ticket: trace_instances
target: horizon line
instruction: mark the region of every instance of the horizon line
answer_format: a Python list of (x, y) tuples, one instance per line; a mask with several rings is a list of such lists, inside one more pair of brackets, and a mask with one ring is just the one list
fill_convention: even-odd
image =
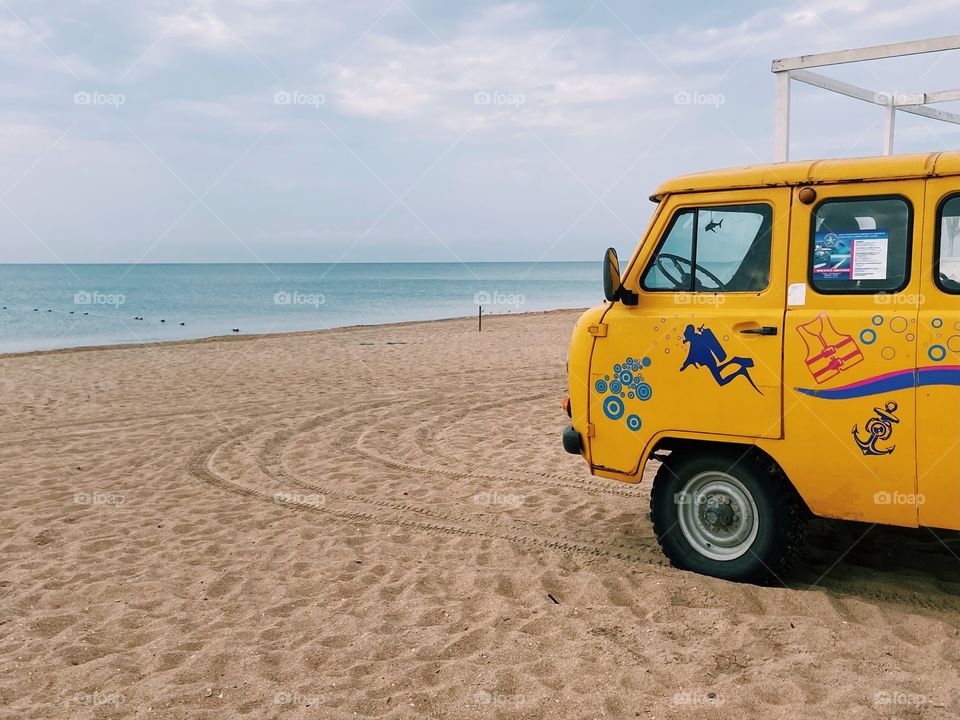
[(459, 265), (486, 263), (509, 264), (527, 264), (531, 265), (590, 262), (600, 263), (602, 260), (467, 260), (463, 261), (431, 260), (404, 261), (394, 260), (369, 260), (367, 261), (275, 261), (251, 262), (227, 261), (177, 261), (143, 262), (107, 261), (57, 262), (7, 261), (0, 261), (0, 266), (22, 266), (26, 265), (47, 266), (106, 265), (148, 266), (155, 265), (301, 265), (309, 264), (340, 265), (389, 264), (436, 264)]

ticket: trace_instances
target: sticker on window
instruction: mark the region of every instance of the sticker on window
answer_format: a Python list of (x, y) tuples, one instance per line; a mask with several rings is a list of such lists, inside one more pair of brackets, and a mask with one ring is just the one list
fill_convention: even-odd
[(889, 237), (886, 230), (872, 230), (851, 232), (819, 232), (815, 233), (813, 275), (816, 280), (885, 280), (887, 276), (887, 265)]

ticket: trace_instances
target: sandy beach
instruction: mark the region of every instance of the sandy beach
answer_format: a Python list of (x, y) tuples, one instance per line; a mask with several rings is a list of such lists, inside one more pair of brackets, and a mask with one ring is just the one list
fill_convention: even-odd
[(482, 334), (473, 319), (0, 357), (0, 718), (676, 718), (718, 716), (749, 718), (952, 718), (960, 712), (960, 543), (956, 536), (819, 521), (787, 588), (739, 585), (674, 570), (661, 556), (648, 518), (649, 482), (631, 485), (590, 477), (583, 461), (561, 450), (566, 344), (577, 312), (486, 317)]

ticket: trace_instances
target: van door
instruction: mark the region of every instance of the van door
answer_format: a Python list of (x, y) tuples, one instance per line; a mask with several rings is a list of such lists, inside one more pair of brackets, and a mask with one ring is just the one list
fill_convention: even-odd
[(814, 513), (825, 516), (909, 526), (916, 525), (916, 407), (913, 377), (916, 361), (919, 273), (915, 271), (920, 252), (920, 220), (923, 216), (923, 180), (893, 183), (863, 183), (814, 187), (817, 195), (811, 204), (801, 204), (797, 188), (794, 201), (785, 338), (784, 444), (775, 455)]
[(624, 287), (637, 294), (636, 304), (614, 303), (603, 318), (603, 335), (596, 340), (591, 363), (590, 421), (594, 427), (591, 458), (595, 467), (629, 473), (637, 469), (643, 449), (656, 434), (703, 433), (724, 436), (780, 438), (782, 397), (781, 374), (786, 257), (790, 212), (790, 192), (786, 187), (678, 195), (668, 197), (624, 275)]
[(960, 530), (960, 179), (954, 177), (928, 180), (923, 234), (924, 244), (920, 268), (921, 280), (921, 302), (918, 326), (917, 416), (918, 476), (918, 512), (920, 525)]

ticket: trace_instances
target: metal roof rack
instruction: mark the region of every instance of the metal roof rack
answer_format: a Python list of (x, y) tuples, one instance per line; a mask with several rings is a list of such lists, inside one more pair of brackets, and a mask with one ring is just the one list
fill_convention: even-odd
[(776, 75), (774, 158), (777, 163), (789, 160), (790, 96), (791, 79), (884, 107), (886, 114), (882, 155), (892, 155), (893, 149), (896, 110), (960, 125), (960, 115), (929, 107), (933, 103), (960, 100), (960, 89), (929, 92), (901, 93), (876, 92), (809, 71), (810, 68), (960, 49), (960, 34), (936, 38), (815, 54), (774, 60), (771, 70)]

